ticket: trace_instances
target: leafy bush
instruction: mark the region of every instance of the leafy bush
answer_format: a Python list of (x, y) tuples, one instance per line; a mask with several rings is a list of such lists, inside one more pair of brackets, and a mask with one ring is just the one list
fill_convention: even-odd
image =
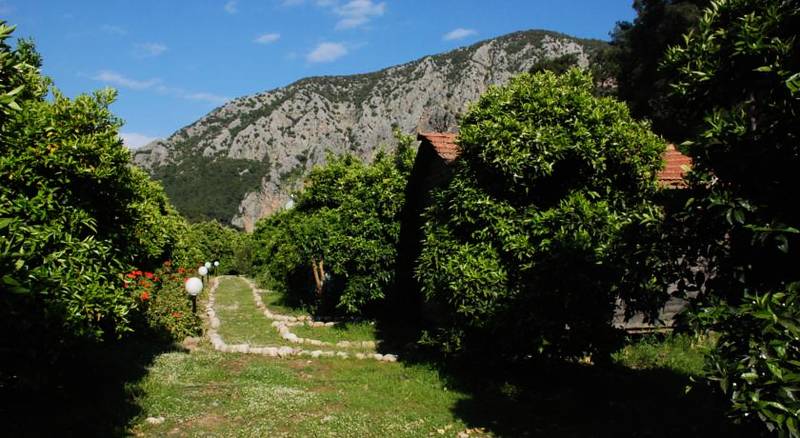
[(350, 314), (372, 313), (395, 283), (394, 273), (400, 224), (400, 212), (404, 202), (404, 191), (414, 154), (409, 150), (410, 139), (406, 138), (396, 155), (379, 154), (374, 163), (366, 165), (353, 156), (330, 157), (327, 165), (314, 168), (309, 176), (306, 187), (299, 195), (296, 207), (258, 222), (254, 236), (256, 248), (255, 259), (262, 277), (269, 286), (283, 292), (295, 303), (313, 307), (318, 312), (338, 312)]
[(202, 333), (202, 322), (197, 314), (193, 314), (190, 301), (185, 290), (184, 268), (173, 269), (171, 261), (166, 261), (161, 268), (153, 272), (135, 270), (126, 274), (124, 287), (129, 290), (141, 308), (145, 323), (152, 333), (165, 334), (172, 340), (179, 341), (188, 336), (195, 336)]
[(767, 425), (770, 431), (779, 430), (798, 437), (798, 415), (800, 403), (796, 396), (800, 381), (800, 283), (793, 283), (784, 291), (744, 297), (748, 300), (736, 307), (721, 306), (711, 309), (716, 323), (714, 327), (722, 334), (716, 349), (707, 357), (707, 368), (712, 380), (718, 382), (724, 393), (730, 398), (734, 412), (745, 417), (754, 414)]
[[(798, 412), (795, 400), (798, 353), (794, 326), (798, 315), (790, 308), (797, 303), (800, 249), (800, 210), (795, 205), (797, 197), (797, 170), (800, 166), (800, 124), (796, 123), (800, 108), (800, 42), (796, 34), (800, 21), (800, 3), (777, 0), (751, 1), (746, 0), (714, 1), (700, 22), (698, 30), (688, 35), (684, 44), (669, 50), (666, 67), (676, 73), (676, 102), (704, 115), (700, 133), (685, 145), (694, 162), (690, 177), (692, 197), (683, 214), (683, 230), (693, 234), (681, 236), (685, 254), (680, 258), (686, 262), (687, 287), (699, 290), (704, 309), (695, 316), (700, 328), (721, 331), (720, 349), (711, 357), (709, 373), (722, 384), (740, 418), (759, 416), (772, 429), (798, 436)], [(699, 261), (708, 267), (704, 275), (689, 270)]]
[(179, 252), (176, 258), (181, 265), (197, 267), (208, 261), (219, 261), (219, 266), (214, 274), (233, 274), (250, 275), (252, 268), (253, 258), (252, 238), (248, 234), (223, 225), (216, 221), (212, 220), (192, 224), (188, 226), (186, 233), (182, 238), (184, 250)]
[(660, 167), (664, 143), (649, 131), (647, 124), (632, 120), (625, 105), (609, 98), (594, 98), (591, 75), (574, 69), (559, 77), (551, 72), (519, 76), (504, 87), (493, 87), (472, 106), (462, 122), (458, 142), (462, 152), (449, 185), (438, 194), (427, 214), (423, 249), (416, 270), (430, 309), (435, 313), (435, 325), (422, 340), (452, 354), (492, 351), (492, 357), (519, 358), (544, 355), (550, 357), (580, 357), (594, 353), (596, 361), (609, 352), (616, 337), (610, 325), (617, 295), (630, 300), (632, 309), (659, 301), (661, 287), (654, 279), (648, 259), (635, 257), (636, 242), (658, 229), (660, 212), (649, 199), (656, 191), (655, 177)]
[[(34, 359), (44, 366), (76, 340), (99, 340), (120, 335), (131, 330), (132, 318), (140, 303), (122, 287), (122, 274), (133, 266), (152, 267), (169, 257), (176, 245), (183, 221), (169, 204), (160, 186), (148, 179), (144, 173), (130, 166), (130, 155), (117, 134), (121, 123), (108, 109), (116, 94), (110, 89), (70, 100), (49, 85), (50, 81), (39, 74), (41, 59), (31, 44), (22, 40), (13, 51), (6, 42), (13, 29), (0, 22), (0, 108), (0, 289), (0, 332), (0, 349), (17, 352), (3, 366), (27, 368)], [(53, 99), (45, 100), (49, 91)]]

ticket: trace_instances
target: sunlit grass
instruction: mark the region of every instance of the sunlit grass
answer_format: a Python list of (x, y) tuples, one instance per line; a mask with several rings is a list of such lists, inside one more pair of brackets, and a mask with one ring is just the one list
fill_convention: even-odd
[(286, 343), (280, 336), (271, 323), (255, 306), (250, 286), (244, 280), (237, 278), (223, 278), (220, 283), (215, 294), (216, 298), (215, 309), (221, 321), (219, 332), (225, 342), (229, 344), (236, 344), (245, 343), (255, 346), (278, 346)]
[(634, 369), (668, 369), (687, 376), (703, 376), (704, 357), (714, 346), (716, 342), (716, 336), (699, 336), (680, 334), (678, 335), (645, 335), (639, 339), (635, 339), (630, 343), (615, 353), (613, 357), (618, 364)]
[(300, 337), (321, 340), (321, 341), (335, 343), (341, 341), (359, 342), (364, 341), (376, 341), (376, 330), (374, 324), (369, 322), (344, 322), (328, 327), (311, 327), (307, 325), (303, 325), (291, 327), (291, 331)]
[[(368, 361), (325, 359), (312, 360), (302, 359), (285, 360), (252, 355), (225, 354), (203, 349), (190, 353), (168, 353), (159, 357), (142, 383), (139, 403), (144, 411), (132, 427), (134, 433), (149, 436), (176, 434), (180, 436), (384, 436), (427, 436), (440, 430), (459, 431), (466, 427), (451, 411), (455, 403), (466, 395), (447, 389), (435, 370), (426, 367)], [(148, 417), (164, 417), (163, 424), (149, 424), (144, 420)]]

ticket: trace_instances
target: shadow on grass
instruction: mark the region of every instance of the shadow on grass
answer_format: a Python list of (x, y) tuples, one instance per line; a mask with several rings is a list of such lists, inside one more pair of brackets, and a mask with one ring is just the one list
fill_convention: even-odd
[(618, 364), (598, 366), (566, 362), (551, 363), (499, 364), (491, 360), (477, 359), (442, 364), (431, 351), (425, 351), (412, 341), (419, 335), (412, 324), (394, 324), (380, 323), (378, 334), (384, 345), (401, 353), (402, 362), (434, 364), (450, 388), (464, 393), (466, 397), (457, 402), (453, 409), (454, 414), (472, 428), (481, 428), (498, 436), (525, 437), (756, 437), (761, 435), (761, 428), (756, 425), (737, 425), (726, 414), (726, 402), (698, 377), (694, 383), (689, 376), (667, 368), (635, 369)]
[(470, 395), (454, 407), (454, 413), (472, 427), (483, 427), (501, 436), (586, 437), (758, 437), (758, 429), (734, 424), (725, 414), (723, 402), (703, 384), (696, 384), (687, 394), (686, 389), (691, 384), (690, 378), (666, 369), (636, 370), (620, 366), (599, 367), (587, 365), (562, 363), (555, 365), (533, 366), (525, 370), (519, 370), (505, 379), (493, 379), (491, 374), (480, 376), (473, 370), (445, 370), (446, 377), (455, 387)]
[(159, 354), (180, 348), (174, 344), (162, 341), (131, 339), (111, 345), (84, 346), (73, 350), (69, 357), (61, 360), (49, 369), (36, 369), (32, 366), (28, 374), (36, 376), (37, 384), (16, 384), (12, 381), (0, 386), (0, 416), (3, 436), (41, 436), (45, 437), (66, 436), (104, 437), (125, 436), (128, 424), (141, 413), (136, 403), (138, 383), (147, 373), (147, 368)]

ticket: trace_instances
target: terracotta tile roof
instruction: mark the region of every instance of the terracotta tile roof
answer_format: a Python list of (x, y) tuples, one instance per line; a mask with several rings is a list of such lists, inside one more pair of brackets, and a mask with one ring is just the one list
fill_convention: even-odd
[(418, 140), (429, 143), (430, 143), (437, 154), (444, 160), (449, 163), (456, 159), (460, 152), (455, 142), (457, 134), (453, 133), (444, 133), (431, 132), (427, 133), (418, 133)]
[(678, 151), (673, 144), (668, 144), (664, 154), (665, 166), (663, 170), (658, 174), (658, 180), (663, 186), (676, 188), (685, 187), (686, 184), (683, 178), (690, 167), (692, 163), (691, 158)]
[[(683, 179), (684, 175), (691, 166), (691, 158), (678, 151), (673, 144), (668, 144), (664, 154), (665, 166), (658, 176), (659, 183), (667, 187), (680, 188), (686, 185)], [(445, 162), (449, 163), (456, 159), (460, 153), (458, 146), (455, 142), (457, 134), (453, 133), (446, 133), (428, 132), (428, 133), (418, 133), (418, 140), (429, 143), (435, 151)]]

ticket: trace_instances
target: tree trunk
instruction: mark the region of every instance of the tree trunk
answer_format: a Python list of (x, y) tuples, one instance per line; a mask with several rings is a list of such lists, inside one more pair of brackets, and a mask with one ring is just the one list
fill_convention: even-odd
[(322, 294), (325, 280), (324, 263), (321, 258), (318, 262), (312, 258), (311, 263), (316, 289), (315, 291), (318, 298), (320, 298)]

